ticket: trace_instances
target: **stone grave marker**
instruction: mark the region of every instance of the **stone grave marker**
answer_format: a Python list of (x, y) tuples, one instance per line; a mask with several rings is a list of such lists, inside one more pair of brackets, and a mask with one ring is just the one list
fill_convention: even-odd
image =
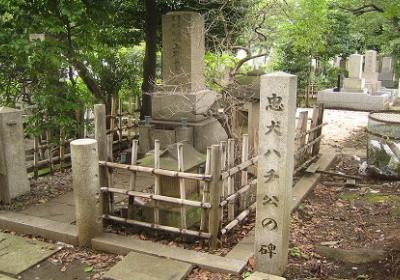
[(374, 50), (367, 50), (365, 54), (364, 74), (363, 75), (365, 79), (365, 84), (367, 88), (369, 93), (374, 94), (379, 91), (380, 91), (381, 84), (378, 80), (379, 73), (376, 71), (377, 59), (377, 52)]
[(365, 84), (365, 80), (362, 76), (363, 56), (359, 54), (352, 54), (349, 58), (348, 67), (349, 77), (344, 79), (343, 83), (343, 87), (342, 91), (347, 92), (363, 92), (364, 90)]
[(379, 80), (382, 81), (382, 85), (385, 87), (393, 88), (395, 84), (395, 78), (393, 61), (392, 57), (383, 57), (382, 60), (382, 64), (381, 71), (379, 75)]

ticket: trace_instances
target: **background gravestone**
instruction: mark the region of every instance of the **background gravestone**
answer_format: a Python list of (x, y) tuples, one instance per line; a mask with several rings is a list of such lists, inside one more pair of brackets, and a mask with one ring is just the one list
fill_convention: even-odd
[(344, 79), (343, 83), (343, 87), (342, 91), (347, 92), (363, 92), (364, 90), (365, 84), (365, 80), (362, 76), (362, 72), (363, 56), (359, 54), (352, 54), (349, 58), (348, 67), (349, 77)]
[(381, 71), (379, 75), (379, 80), (382, 81), (382, 85), (385, 87), (392, 88), (395, 86), (395, 78), (393, 61), (392, 57), (384, 57), (383, 56), (382, 61)]
[(21, 111), (15, 109), (4, 107), (0, 107), (0, 200), (9, 204), (12, 198), (30, 191), (30, 187), (27, 174), (25, 161), (24, 137)]
[(373, 94), (379, 91), (381, 87), (381, 83), (378, 79), (379, 74), (376, 70), (377, 66), (377, 52), (374, 50), (367, 50), (365, 54), (364, 74), (363, 75), (365, 79), (365, 84), (368, 89), (369, 93)]

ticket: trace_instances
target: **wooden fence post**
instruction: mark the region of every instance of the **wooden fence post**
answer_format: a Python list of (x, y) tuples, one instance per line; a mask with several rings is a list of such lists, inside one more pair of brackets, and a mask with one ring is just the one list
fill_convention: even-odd
[[(234, 167), (235, 161), (235, 140), (233, 139), (228, 139), (227, 160), (228, 169)], [(227, 182), (228, 188), (227, 186), (227, 191), (225, 194), (225, 196), (233, 194), (235, 190), (234, 188), (235, 184), (235, 175), (231, 176), (230, 175), (227, 179), (228, 184)], [(233, 200), (228, 202), (228, 220), (231, 221), (235, 218), (235, 201)]]
[[(100, 161), (107, 161), (107, 143), (106, 120), (106, 110), (104, 104), (95, 104), (94, 108), (95, 118), (95, 138), (97, 142), (98, 148), (98, 156)], [(108, 180), (107, 167), (102, 166), (99, 170), (99, 181), (101, 187), (108, 187)], [(103, 213), (107, 215), (109, 214), (109, 193), (102, 193), (103, 207)]]
[[(160, 140), (156, 139), (154, 142), (154, 168), (158, 169), (159, 167), (160, 169)], [(154, 177), (154, 194), (159, 195), (161, 191), (161, 187), (160, 176), (155, 174)], [(153, 220), (154, 224), (158, 224), (160, 223), (159, 214), (160, 213), (158, 205), (159, 203), (156, 201), (154, 201), (154, 216)]]
[(296, 104), (297, 77), (283, 72), (277, 72), (261, 76), (260, 99), (259, 151), (257, 192), (256, 201), (255, 250), (255, 267), (257, 271), (271, 274), (280, 275), (285, 271), (288, 258), (289, 228), (292, 194), (294, 151), (294, 144)]
[[(316, 126), (322, 125), (323, 121), (324, 107), (324, 105), (323, 104), (319, 104), (317, 108), (318, 112), (318, 114)], [(317, 156), (320, 150), (320, 146), (321, 140), (314, 144), (312, 150), (312, 155), (310, 156)], [(315, 133), (315, 139), (319, 138), (322, 134), (322, 126), (318, 129), (317, 130)]]
[(33, 147), (34, 151), (33, 160), (33, 166), (34, 178), (37, 179), (38, 177), (38, 167), (39, 149), (39, 138), (38, 136), (34, 136), (34, 140)]
[[(131, 156), (131, 165), (135, 165), (137, 164), (138, 146), (138, 139), (137, 141), (136, 139), (132, 141)], [(132, 218), (133, 217), (134, 209), (134, 202), (135, 198), (131, 196), (129, 196), (128, 201), (128, 218)], [(130, 176), (130, 183), (129, 190), (133, 191), (136, 190), (136, 172), (132, 172)]]
[[(300, 112), (299, 117), (296, 128), (295, 150), (296, 150), (302, 147), (306, 144), (306, 139), (307, 135), (305, 134), (307, 130), (308, 118), (308, 111), (302, 111), (304, 112)], [(296, 166), (304, 161), (305, 157), (304, 155), (306, 151), (295, 155), (295, 163), (294, 165)]]
[[(203, 188), (202, 197), (202, 201), (203, 203), (210, 202), (209, 189), (209, 183), (207, 182), (201, 182), (201, 184)], [(209, 175), (210, 173), (211, 150), (211, 148), (210, 147), (207, 148), (206, 161), (204, 174)], [(206, 209), (202, 209), (201, 216), (200, 231), (205, 231), (207, 223), (207, 211)]]
[[(249, 138), (248, 134), (244, 134), (242, 137), (242, 148), (241, 161), (242, 163), (247, 161), (249, 156)], [(246, 209), (248, 205), (248, 193), (244, 193), (240, 198), (240, 204), (239, 208), (241, 212), (242, 211)], [(244, 185), (248, 184), (248, 173), (246, 170), (241, 172), (241, 183), (240, 187), (244, 186)]]
[[(177, 143), (177, 147), (178, 167), (178, 171), (183, 172), (184, 172), (184, 161), (183, 148), (183, 144), (181, 143)], [(183, 205), (181, 205), (181, 228), (186, 230), (187, 226), (186, 207)], [(183, 178), (179, 178), (180, 194), (180, 198), (182, 199), (186, 199), (186, 194), (185, 179)]]
[(220, 145), (212, 145), (211, 148), (210, 173), (212, 177), (211, 181), (209, 183), (210, 200), (211, 206), (209, 213), (208, 230), (211, 235), (210, 242), (210, 249), (213, 250), (217, 248), (218, 243), (218, 239), (220, 224), (220, 199), (222, 192), (221, 167), (221, 160)]
[(71, 150), (72, 172), (76, 216), (77, 222), (79, 246), (91, 246), (91, 239), (101, 234), (103, 229), (102, 212), (100, 194), (98, 154), (98, 148), (97, 141), (93, 139), (79, 139), (71, 142)]
[(50, 130), (46, 130), (47, 147), (48, 151), (48, 155), (49, 169), (49, 173), (52, 174), (53, 172), (53, 165), (52, 158), (53, 158), (52, 154), (51, 137), (51, 132)]

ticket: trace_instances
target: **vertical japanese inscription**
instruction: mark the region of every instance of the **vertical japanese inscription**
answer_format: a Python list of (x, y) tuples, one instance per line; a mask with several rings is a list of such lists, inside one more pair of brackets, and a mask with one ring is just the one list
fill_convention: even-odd
[(292, 201), (291, 193), (293, 168), (294, 131), (295, 125), (296, 76), (280, 72), (261, 76), (260, 100), (259, 155), (257, 198), (256, 238), (255, 245), (256, 270), (278, 275), (283, 273), (287, 262), (288, 232), (290, 205)]

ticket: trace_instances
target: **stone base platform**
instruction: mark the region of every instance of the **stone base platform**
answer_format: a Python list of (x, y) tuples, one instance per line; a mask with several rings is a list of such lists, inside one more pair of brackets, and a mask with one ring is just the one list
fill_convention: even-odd
[(322, 91), (318, 92), (317, 100), (318, 104), (324, 104), (325, 108), (338, 108), (345, 109), (366, 111), (379, 110), (384, 110), (389, 109), (390, 103), (390, 99), (388, 94), (376, 95), (370, 95), (365, 93), (349, 92), (334, 92), (333, 89), (327, 89)]
[(207, 148), (213, 144), (216, 144), (228, 138), (225, 131), (217, 119), (209, 117), (210, 118), (195, 122), (188, 121), (186, 126), (193, 131), (187, 130), (186, 134), (182, 128), (182, 123), (179, 121), (175, 121), (151, 120), (151, 126), (147, 127), (144, 125), (139, 126), (139, 147), (141, 154), (153, 149), (154, 144), (154, 140), (160, 140), (161, 149), (169, 145), (185, 140), (193, 145), (196, 150), (202, 153), (206, 153)]
[(200, 90), (202, 91), (190, 92), (166, 91), (156, 92), (152, 94), (152, 119), (165, 120), (180, 121), (185, 118), (188, 121), (198, 121), (206, 119), (207, 113), (214, 104), (220, 97), (216, 92), (209, 90)]

